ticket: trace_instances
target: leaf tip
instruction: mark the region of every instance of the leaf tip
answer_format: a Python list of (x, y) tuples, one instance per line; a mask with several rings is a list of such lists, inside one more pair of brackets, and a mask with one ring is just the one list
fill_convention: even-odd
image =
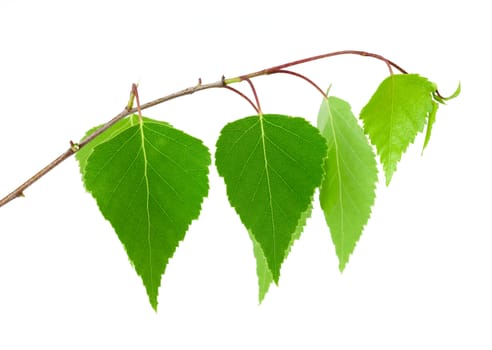
[(273, 281), (278, 288), (279, 283), (280, 273), (279, 271), (272, 271), (272, 275)]
[(266, 294), (267, 293), (261, 293), (260, 291), (258, 298), (258, 305), (260, 306), (265, 298)]
[(392, 179), (392, 178), (394, 171), (392, 170), (388, 170), (386, 171), (385, 172), (385, 176), (386, 180), (385, 181), (386, 187), (388, 187)]
[(149, 294), (149, 301), (151, 305), (151, 306), (155, 313), (159, 312), (158, 311), (158, 306), (157, 295), (155, 296), (150, 296)]

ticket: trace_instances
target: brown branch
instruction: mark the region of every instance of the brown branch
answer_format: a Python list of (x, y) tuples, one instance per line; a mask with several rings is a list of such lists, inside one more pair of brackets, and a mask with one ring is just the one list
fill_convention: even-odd
[(25, 182), (9, 194), (0, 200), (0, 207), (1, 207), (16, 198), (24, 196), (24, 191), (34, 183), (58, 165), (105, 131), (120, 120), (129, 115), (134, 113), (157, 105), (176, 98), (179, 97), (192, 94), (198, 91), (213, 88), (225, 87), (222, 79), (216, 82), (208, 84), (199, 84), (182, 90), (131, 109), (126, 108), (103, 126), (83, 140), (78, 144), (71, 143), (70, 148), (68, 149), (49, 164), (30, 178)]
[[(406, 75), (407, 72), (391, 61), (379, 55), (362, 51), (350, 50), (343, 50), (310, 57), (265, 69), (252, 73), (228, 79), (223, 78), (216, 82), (203, 85), (200, 78), (197, 85), (182, 90), (147, 103), (132, 109), (133, 99), (137, 92), (132, 88), (132, 93), (128, 105), (117, 115), (103, 126), (77, 144), (70, 141), (70, 146), (67, 150), (46, 166), (9, 194), (0, 200), (0, 207), (8, 203), (18, 197), (22, 197), (26, 189), (58, 165), (105, 131), (120, 120), (129, 115), (160, 104), (179, 97), (192, 94), (198, 91), (214, 88), (223, 88), (230, 84), (244, 81), (248, 81), (253, 90), (257, 104), (257, 108), (261, 113), (258, 98), (250, 80), (254, 77), (276, 73), (286, 73), (296, 75), (296, 74), (283, 69), (305, 63), (321, 59), (339, 55), (352, 54), (363, 56), (372, 57), (385, 62), (389, 67), (393, 67)], [(246, 98), (253, 106), (252, 101)], [(310, 80), (304, 77), (309, 83)]]
[(24, 190), (30, 186), (40, 178), (50, 171), (74, 153), (72, 147), (66, 151), (45, 167), (37, 173), (30, 178), (24, 183), (16, 189), (2, 199), (0, 201), (0, 207), (1, 207), (14, 199), (18, 197), (24, 197)]
[(341, 51), (331, 52), (298, 60), (264, 69), (253, 73), (242, 75), (238, 77), (225, 80), (226, 84), (253, 78), (259, 76), (271, 74), (283, 69), (302, 64), (326, 58), (342, 55), (357, 55), (367, 57), (371, 57), (379, 60), (384, 62), (389, 67), (394, 67), (402, 73), (405, 74), (409, 73), (398, 65), (386, 58), (380, 55), (373, 53), (363, 51), (355, 50), (343, 50)]

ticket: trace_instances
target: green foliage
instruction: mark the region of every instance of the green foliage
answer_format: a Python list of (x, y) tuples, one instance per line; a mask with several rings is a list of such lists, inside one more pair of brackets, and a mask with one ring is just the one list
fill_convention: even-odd
[(230, 203), (235, 208), (243, 223), (260, 246), (263, 252), (275, 283), (278, 283), (281, 265), (285, 258), (301, 217), (311, 203), (314, 191), (320, 185), (323, 174), (323, 161), (326, 155), (326, 142), (317, 129), (303, 119), (278, 115), (260, 115), (249, 117), (230, 123), (223, 128), (216, 146), (216, 165), (220, 175), (224, 178)]
[(369, 218), (375, 198), (375, 185), (377, 181), (377, 170), (374, 152), (352, 112), (349, 104), (341, 99), (331, 96), (323, 99), (318, 116), (318, 127), (327, 141), (328, 147), (328, 153), (325, 164), (325, 176), (320, 189), (320, 203), (329, 227), (339, 261), (339, 267), (342, 272)]
[[(133, 84), (128, 103), (123, 111), (106, 124), (89, 130), (80, 144), (74, 144), (60, 156), (0, 201), (0, 207), (23, 194), (26, 188), (75, 152), (85, 188), (95, 199), (103, 216), (111, 223), (136, 271), (141, 277), (152, 307), (157, 310), (159, 286), (169, 260), (184, 237), (192, 221), (198, 218), (202, 203), (209, 190), (208, 173), (211, 158), (208, 148), (199, 140), (163, 122), (141, 117), (142, 110), (173, 99), (207, 89), (222, 88), (235, 92), (251, 104), (258, 114), (228, 123), (222, 130), (216, 143), (215, 164), (225, 183), (229, 202), (236, 211), (252, 241), (257, 268), (260, 304), (274, 281), (278, 285), (281, 267), (295, 243), (299, 239), (315, 205), (313, 199), (318, 198), (329, 229), (339, 262), (339, 270), (343, 272), (368, 222), (375, 199), (378, 176), (375, 147), (388, 185), (403, 154), (427, 124), (422, 153), (428, 145), (436, 119), (438, 106), (460, 95), (461, 84), (450, 97), (441, 96), (434, 83), (416, 74), (407, 74), (404, 69), (380, 55), (356, 50), (342, 50), (293, 61), (251, 73), (204, 84), (200, 79), (196, 85), (140, 105), (137, 84)], [(375, 58), (402, 73), (385, 78), (360, 113), (360, 121), (355, 117), (348, 102), (323, 93), (312, 79), (286, 68), (346, 53)], [(315, 87), (323, 96), (317, 119), (317, 129), (303, 118), (274, 114), (263, 114), (252, 78), (281, 73), (299, 78)], [(229, 85), (241, 82), (248, 82), (255, 99)], [(128, 115), (137, 110), (140, 115)], [(319, 188), (319, 197), (314, 196)]]
[(386, 184), (389, 184), (398, 163), (409, 144), (413, 142), (418, 132), (422, 132), (426, 122), (429, 117), (437, 107), (432, 95), (436, 90), (435, 85), (426, 79), (415, 74), (405, 74), (403, 75), (391, 75), (382, 82), (368, 103), (362, 110), (360, 116), (364, 123), (364, 130), (377, 150), (386, 176)]
[(427, 146), (430, 140), (431, 135), (433, 126), (435, 122), (436, 118), (437, 111), (439, 106), (438, 103), (433, 103), (432, 106), (432, 110), (429, 115), (427, 125), (426, 133), (424, 143), (422, 150), (422, 154), (423, 152)]
[[(427, 146), (431, 136), (433, 126), (435, 122), (438, 108), (439, 105), (437, 103), (433, 103), (433, 109), (429, 115), (426, 134), (422, 151), (423, 152)], [(459, 96), (461, 89), (461, 83), (460, 83), (454, 93), (448, 97), (444, 97), (439, 95), (436, 90), (433, 94), (434, 100), (441, 104), (446, 104), (446, 102)]]
[(134, 116), (115, 125), (113, 134), (95, 141), (88, 156), (83, 152), (79, 159), (86, 189), (95, 197), (100, 210), (106, 219), (110, 221), (136, 270), (143, 280), (152, 307), (157, 310), (157, 297), (162, 275), (179, 242), (183, 239), (190, 223), (198, 217), (203, 199), (208, 193), (208, 169), (210, 162), (209, 150), (198, 140), (162, 122), (146, 119), (135, 123), (138, 117)]
[[(338, 256), (340, 272), (344, 270), (369, 219), (374, 202), (377, 177), (376, 157), (368, 137), (377, 150), (389, 185), (402, 154), (428, 123), (423, 148), (428, 145), (439, 105), (459, 95), (460, 87), (449, 97), (441, 97), (433, 83), (415, 74), (390, 75), (380, 85), (361, 113), (362, 127), (346, 101), (332, 96), (324, 97), (318, 114), (317, 129), (303, 118), (272, 114), (250, 116), (227, 124), (222, 130), (216, 144), (215, 162), (219, 175), (223, 177), (231, 206), (236, 210), (252, 241), (259, 286), (259, 303), (263, 301), (273, 281), (278, 284), (282, 264), (300, 236), (312, 210), (315, 191), (319, 187), (319, 200)], [(86, 189), (93, 195), (104, 217), (110, 221), (145, 287), (152, 307), (157, 308), (158, 289), (166, 266), (193, 220), (199, 217), (202, 202), (208, 191), (208, 168), (211, 162), (209, 152), (202, 142), (163, 122), (132, 115), (115, 124), (91, 141), (76, 154)], [(97, 127), (89, 130), (86, 137), (96, 131)], [(228, 83), (241, 81), (239, 77)]]
[(273, 277), (269, 267), (264, 253), (260, 245), (253, 235), (250, 230), (248, 230), (249, 236), (253, 243), (253, 250), (256, 261), (256, 268), (258, 280), (259, 294), (258, 293), (259, 302), (261, 303), (265, 297), (270, 287), (273, 282)]

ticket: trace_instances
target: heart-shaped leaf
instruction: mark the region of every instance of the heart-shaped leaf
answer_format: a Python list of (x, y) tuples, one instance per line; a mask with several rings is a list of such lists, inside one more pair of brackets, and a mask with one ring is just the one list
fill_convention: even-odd
[(239, 215), (243, 223), (259, 244), (264, 254), (274, 282), (278, 283), (281, 265), (285, 258), (302, 214), (307, 210), (312, 200), (314, 191), (320, 184), (323, 174), (323, 162), (326, 155), (326, 142), (317, 129), (303, 119), (279, 115), (259, 115), (241, 119), (224, 126), (217, 142), (216, 163), (219, 174), (223, 177), (226, 184), (229, 201)]
[(83, 178), (86, 188), (94, 197), (104, 217), (110, 221), (125, 249), (131, 262), (142, 279), (152, 307), (157, 310), (157, 298), (162, 274), (180, 241), (184, 239), (185, 234), (191, 222), (198, 217), (203, 199), (208, 194), (208, 169), (210, 162), (210, 154), (201, 141), (178, 130), (166, 123), (145, 118), (134, 125), (123, 124), (112, 138), (106, 139), (93, 148), (83, 168)]

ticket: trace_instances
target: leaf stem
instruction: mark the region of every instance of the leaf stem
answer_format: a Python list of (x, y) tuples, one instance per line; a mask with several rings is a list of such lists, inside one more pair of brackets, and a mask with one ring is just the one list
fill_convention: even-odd
[(140, 103), (138, 91), (138, 84), (133, 83), (132, 86), (132, 93), (136, 100), (137, 106), (138, 115), (140, 124), (142, 124), (143, 118), (142, 120), (142, 115)]
[[(343, 50), (310, 57), (275, 66), (255, 72), (227, 79), (222, 79), (212, 83), (206, 84), (202, 84), (201, 80), (195, 85), (176, 92), (141, 105), (138, 100), (138, 94), (133, 87), (130, 96), (130, 100), (122, 111), (100, 128), (84, 139), (75, 148), (73, 141), (67, 150), (9, 194), (0, 200), (0, 207), (19, 197), (23, 197), (26, 189), (66, 159), (75, 153), (120, 120), (129, 115), (138, 112), (141, 116), (141, 111), (179, 97), (192, 94), (199, 91), (214, 88), (227, 88), (237, 93), (248, 100), (259, 114), (261, 114), (261, 110), (257, 94), (251, 79), (255, 77), (277, 73), (285, 73), (295, 75), (307, 81), (311, 84), (316, 87), (316, 84), (307, 78), (299, 75), (297, 73), (285, 70), (286, 68), (334, 56), (350, 54), (375, 58), (384, 62), (389, 66), (397, 69), (402, 73), (406, 74), (407, 72), (393, 62), (380, 55), (363, 51), (351, 50)], [(240, 82), (247, 81), (251, 87), (256, 101), (256, 105), (247, 97), (242, 93), (235, 89), (230, 88), (227, 85)], [(133, 107), (133, 100), (134, 96), (137, 100), (137, 108)]]
[(299, 73), (293, 71), (281, 69), (281, 70), (276, 71), (273, 73), (282, 73), (292, 75), (302, 79), (303, 80), (304, 80), (314, 87), (314, 88), (322, 94), (324, 98), (327, 98), (328, 97), (326, 93), (313, 81), (307, 77)]
[(255, 110), (257, 114), (260, 114), (260, 110), (259, 109), (250, 98), (245, 95), (245, 94), (238, 90), (228, 85), (227, 85), (224, 87), (234, 92), (242, 97), (251, 104), (251, 105)]
[(261, 115), (262, 113), (262, 112), (258, 96), (255, 88), (253, 83), (252, 83), (251, 79), (248, 78), (244, 80), (250, 85), (250, 86), (254, 96), (256, 103), (258, 114)]

